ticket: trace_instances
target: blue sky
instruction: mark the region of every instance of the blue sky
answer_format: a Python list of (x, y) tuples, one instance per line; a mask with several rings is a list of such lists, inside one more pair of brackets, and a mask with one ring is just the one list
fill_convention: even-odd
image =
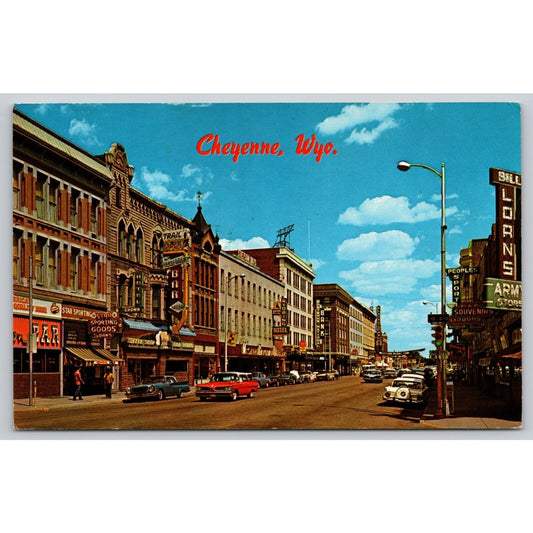
[[(91, 153), (100, 155), (115, 141), (123, 145), (135, 170), (133, 186), (189, 219), (196, 213), (196, 193), (201, 190), (203, 213), (226, 249), (273, 246), (279, 229), (294, 223), (289, 243), (296, 253), (313, 264), (319, 283), (338, 283), (363, 304), (382, 307), (382, 328), (388, 334), (390, 350), (426, 349), (426, 356), (431, 346), (427, 313), (435, 310), (422, 301), (440, 302), (440, 178), (429, 171), (418, 167), (402, 173), (395, 168), (399, 159), (427, 165), (439, 171), (443, 161), (446, 167), (447, 211), (447, 268), (458, 266), (459, 252), (474, 238), (487, 238), (495, 217), (494, 189), (489, 183), (490, 166), (521, 173), (520, 105), (509, 103), (364, 103), (358, 102), (276, 103), (205, 103), (166, 104), (50, 104), (17, 106), (20, 110)], [(277, 155), (240, 155), (235, 162), (231, 155), (200, 154), (196, 145), (206, 134), (218, 135), (220, 143), (280, 143)], [(329, 154), (296, 154), (297, 139), (301, 134), (307, 141), (313, 137)], [(208, 151), (214, 144), (206, 141), (201, 150)]]

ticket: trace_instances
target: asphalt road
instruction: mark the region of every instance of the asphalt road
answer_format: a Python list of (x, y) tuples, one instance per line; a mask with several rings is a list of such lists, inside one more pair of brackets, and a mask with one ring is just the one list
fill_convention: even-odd
[(36, 412), (31, 410), (15, 412), (15, 426), (20, 429), (63, 429), (67, 430), (90, 429), (135, 429), (139, 430), (166, 429), (198, 430), (203, 429), (277, 429), (281, 430), (296, 429), (420, 429), (419, 420), (423, 413), (423, 408), (386, 404), (380, 399), (388, 379), (382, 384), (363, 383), (360, 377), (341, 377), (338, 381), (312, 383), (262, 389), (252, 399), (242, 398), (234, 402), (226, 401), (210, 401), (202, 402), (192, 393), (180, 399), (172, 398), (162, 401), (92, 403), (72, 405)]

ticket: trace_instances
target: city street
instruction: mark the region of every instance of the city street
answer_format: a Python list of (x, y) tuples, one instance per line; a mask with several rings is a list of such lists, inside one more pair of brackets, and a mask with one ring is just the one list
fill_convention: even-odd
[(424, 408), (384, 404), (380, 398), (389, 379), (380, 384), (364, 383), (360, 377), (341, 377), (338, 381), (309, 383), (289, 386), (260, 389), (253, 399), (241, 398), (235, 402), (223, 401), (202, 402), (191, 392), (181, 399), (127, 403), (100, 399), (96, 401), (78, 402), (42, 410), (21, 409), (14, 412), (15, 426), (19, 429), (146, 429), (211, 429), (421, 429), (419, 422)]

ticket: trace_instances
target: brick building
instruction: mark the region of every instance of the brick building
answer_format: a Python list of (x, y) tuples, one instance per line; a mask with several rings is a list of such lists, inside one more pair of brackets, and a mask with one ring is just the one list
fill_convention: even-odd
[(110, 274), (109, 279), (110, 309), (119, 313), (123, 324), (122, 333), (113, 337), (112, 344), (122, 362), (121, 389), (138, 382), (151, 374), (171, 373), (179, 380), (189, 382), (206, 375), (216, 364), (218, 344), (218, 240), (205, 220), (200, 205), (193, 220), (186, 219), (145, 195), (131, 186), (134, 171), (122, 146), (116, 143), (101, 158), (111, 173), (113, 179), (109, 192), (108, 222)]
[[(30, 319), (37, 338), (31, 375), (39, 396), (71, 394), (73, 368), (81, 362), (85, 365), (85, 378), (88, 390), (99, 390), (103, 369), (108, 365), (117, 366), (117, 361), (105, 346), (102, 339), (89, 337), (87, 325), (90, 320), (107, 309), (107, 191), (112, 180), (109, 170), (93, 156), (15, 110), (13, 116), (13, 358), (14, 398), (29, 395), (29, 355), (26, 349)], [(30, 314), (30, 282), (32, 305)]]

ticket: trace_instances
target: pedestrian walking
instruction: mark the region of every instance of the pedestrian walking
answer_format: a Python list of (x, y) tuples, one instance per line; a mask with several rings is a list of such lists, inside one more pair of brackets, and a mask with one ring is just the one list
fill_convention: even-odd
[(113, 373), (110, 367), (107, 367), (106, 372), (104, 375), (104, 379), (105, 397), (108, 398), (112, 398), (112, 385), (114, 381), (114, 378)]
[(84, 383), (84, 381), (81, 374), (82, 365), (80, 364), (78, 368), (74, 374), (74, 380), (76, 387), (73, 399), (74, 401), (78, 399), (83, 400), (82, 394), (81, 391), (81, 387)]

